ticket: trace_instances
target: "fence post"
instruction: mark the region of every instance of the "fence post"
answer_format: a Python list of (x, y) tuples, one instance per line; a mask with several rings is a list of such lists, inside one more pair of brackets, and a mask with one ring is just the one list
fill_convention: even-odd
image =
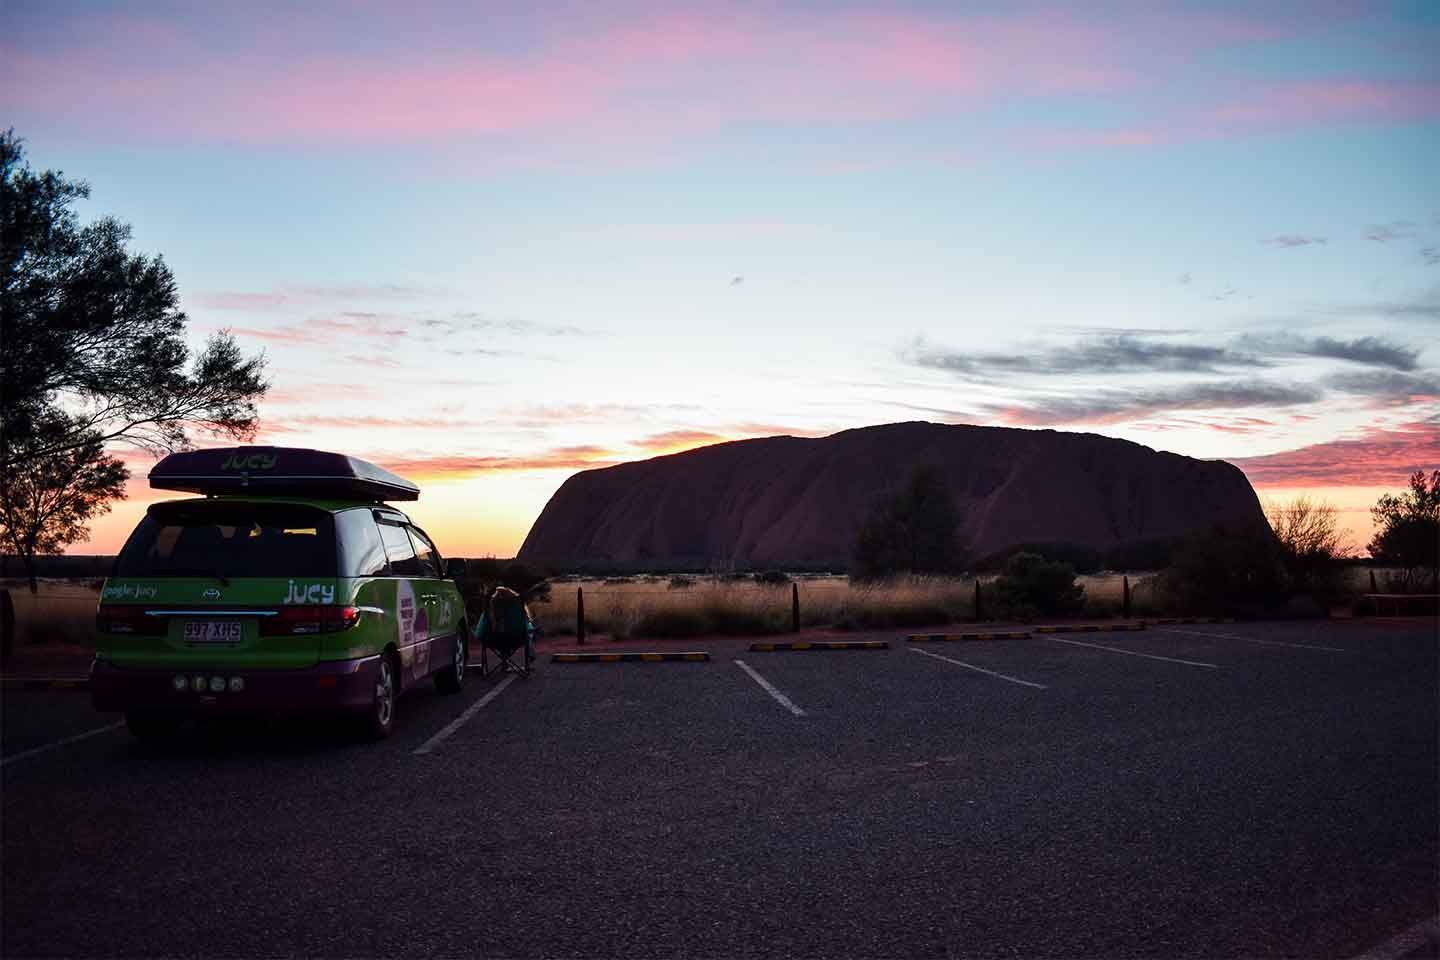
[(586, 633), (583, 592), (583, 588), (577, 586), (577, 602), (576, 606), (577, 612), (577, 643), (584, 645)]
[(975, 581), (975, 621), (979, 622), (983, 619), (982, 616), (981, 585), (978, 576)]
[(798, 589), (798, 583), (792, 582), (792, 632), (799, 632), (800, 628), (800, 611)]
[(1131, 617), (1131, 595), (1130, 586), (1128, 582), (1128, 576), (1122, 576), (1123, 605), (1123, 617), (1127, 619)]
[(13, 602), (10, 593), (7, 589), (0, 589), (0, 662), (8, 662), (13, 650), (15, 635), (15, 620)]
[(1375, 575), (1373, 568), (1369, 571), (1370, 593), (1379, 593)]

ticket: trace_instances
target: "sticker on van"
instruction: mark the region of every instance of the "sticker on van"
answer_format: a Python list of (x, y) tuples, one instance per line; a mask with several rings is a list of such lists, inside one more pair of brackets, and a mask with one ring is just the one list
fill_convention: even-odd
[(418, 608), (413, 590), (410, 583), (406, 580), (401, 580), (397, 585), (397, 621), (399, 633), (399, 644), (402, 649), (407, 648), (413, 644), (415, 637), (415, 620)]

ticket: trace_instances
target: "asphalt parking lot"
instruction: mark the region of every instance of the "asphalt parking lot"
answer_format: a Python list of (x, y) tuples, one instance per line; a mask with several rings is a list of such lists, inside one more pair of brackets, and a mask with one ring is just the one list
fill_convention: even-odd
[(802, 956), (1436, 956), (1436, 942), (1417, 926), (1436, 918), (1440, 849), (1437, 623), (1431, 620), (1178, 625), (1133, 633), (1036, 636), (1022, 640), (909, 644), (898, 631), (855, 637), (891, 640), (890, 650), (753, 652), (740, 642), (696, 643), (710, 662), (540, 664), (533, 679), (470, 677), (463, 697), (441, 697), (428, 686), (401, 699), (398, 731), (382, 744), (356, 743), (339, 727), (286, 720), (193, 728), (163, 747), (138, 743), (75, 691), (5, 690), (3, 750), (3, 956), (187, 955)]

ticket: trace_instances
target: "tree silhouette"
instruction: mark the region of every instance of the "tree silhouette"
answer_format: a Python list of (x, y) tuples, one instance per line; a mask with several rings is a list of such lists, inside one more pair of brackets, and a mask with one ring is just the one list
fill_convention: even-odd
[(28, 460), (94, 449), (94, 443), (127, 442), (158, 451), (187, 447), (191, 428), (236, 439), (253, 438), (257, 417), (254, 403), (266, 391), (263, 356), (245, 358), (228, 332), (217, 333), (193, 358), (184, 338), (187, 317), (179, 308), (176, 281), (162, 258), (128, 253), (129, 226), (107, 216), (82, 227), (71, 205), (90, 194), (88, 185), (55, 171), (33, 172), (25, 161), (22, 141), (10, 130), (0, 134), (0, 469), (6, 476)]
[(944, 472), (936, 466), (922, 465), (911, 470), (898, 490), (883, 493), (874, 500), (858, 532), (852, 556), (852, 575), (858, 578), (874, 578), (902, 572), (919, 573), (949, 573), (959, 568), (964, 555), (958, 541), (961, 516), (952, 496)]
[(1410, 491), (1398, 495), (1386, 494), (1381, 496), (1372, 510), (1372, 516), (1378, 528), (1368, 548), (1373, 558), (1402, 567), (1402, 589), (1409, 591), (1412, 587), (1436, 584), (1440, 554), (1440, 471), (1432, 471), (1428, 479), (1423, 471), (1417, 471), (1409, 480)]
[[(38, 590), (33, 558), (38, 554), (56, 554), (69, 544), (88, 538), (87, 521), (108, 511), (110, 502), (122, 496), (128, 471), (120, 460), (106, 455), (101, 437), (93, 431), (83, 443), (71, 442), (76, 426), (68, 416), (53, 410), (40, 413), (17, 450), (17, 465), (6, 468), (7, 481), (0, 485), (0, 544), (22, 557), (32, 594)], [(64, 446), (54, 452), (35, 452)]]

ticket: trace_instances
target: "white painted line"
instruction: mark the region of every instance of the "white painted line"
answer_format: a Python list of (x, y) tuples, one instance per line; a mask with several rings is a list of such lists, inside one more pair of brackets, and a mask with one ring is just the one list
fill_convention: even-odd
[(429, 754), (435, 746), (458, 730), (470, 717), (497, 697), (509, 685), (516, 680), (517, 676), (512, 674), (500, 682), (463, 712), (460, 716), (445, 727), (414, 751), (414, 755)]
[(749, 675), (759, 685), (777, 701), (796, 716), (805, 716), (804, 711), (795, 704), (780, 691), (751, 667), (742, 660), (737, 659), (732, 661)]
[(1305, 644), (1266, 640), (1238, 635), (1197, 631), (1163, 627), (1155, 627), (1155, 631), (1211, 638), (1238, 640), (1255, 644), (1345, 653), (1352, 652), (1345, 649), (1319, 645)]
[(955, 665), (1007, 681), (1039, 689), (1048, 689), (1043, 685), (1009, 676), (971, 664), (952, 659), (926, 650), (910, 647), (912, 652), (928, 656)]
[(103, 727), (95, 729), (48, 744), (26, 750), (4, 758), (0, 762), (1, 767), (47, 751), (88, 739), (125, 726), (124, 720)]
[(1440, 915), (1421, 922), (1381, 944), (1370, 949), (1356, 956), (1351, 960), (1395, 960), (1427, 944), (1440, 944)]
[(1213, 669), (1219, 669), (1218, 665), (1206, 663), (1143, 653), (1125, 649), (1102, 645), (1058, 638), (1053, 638), (1056, 642), (1099, 649), (1126, 655)]

